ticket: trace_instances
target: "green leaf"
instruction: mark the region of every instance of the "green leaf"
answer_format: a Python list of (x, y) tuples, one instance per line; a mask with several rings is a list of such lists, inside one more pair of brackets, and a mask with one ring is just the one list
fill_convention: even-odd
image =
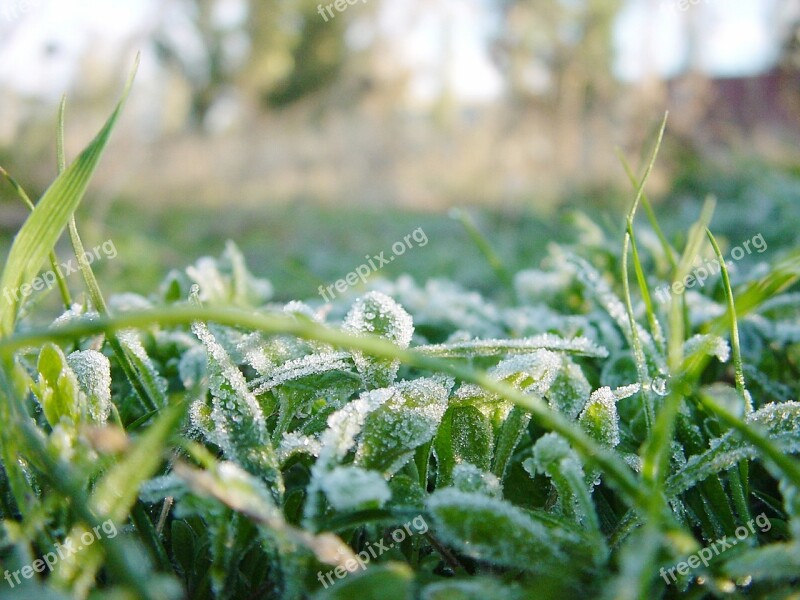
[(111, 390), (111, 373), (110, 362), (104, 354), (91, 349), (83, 351), (76, 351), (67, 356), (67, 363), (75, 375), (84, 396), (84, 404), (83, 411), (90, 422), (97, 424), (104, 424), (108, 418), (112, 407)]
[(434, 520), (436, 532), (441, 539), (467, 556), (498, 566), (517, 568), (525, 571), (544, 572), (570, 559), (570, 548), (577, 548), (581, 543), (581, 536), (531, 513), (527, 513), (507, 502), (476, 493), (466, 493), (452, 488), (436, 491), (427, 502)]
[(452, 381), (447, 381), (442, 378), (424, 378), (395, 384), (392, 388), (392, 396), (366, 417), (361, 440), (356, 453), (356, 463), (366, 468), (380, 471), (388, 475), (397, 471), (413, 456), (415, 448), (433, 439), (447, 407), (447, 402)]
[(480, 410), (473, 406), (451, 406), (445, 413), (434, 442), (434, 450), (438, 464), (437, 487), (446, 487), (452, 483), (452, 471), (455, 466), (464, 462), (470, 463), (483, 470), (489, 470), (491, 462), (493, 445), (493, 431), (490, 423)]
[[(667, 494), (677, 495), (691, 488), (708, 477), (721, 471), (733, 468), (740, 460), (760, 458), (759, 448), (750, 440), (742, 440), (738, 432), (729, 432), (721, 437), (712, 440), (710, 449), (699, 455), (692, 456), (684, 467), (667, 480)], [(748, 415), (745, 420), (755, 432), (762, 431), (775, 450), (783, 454), (787, 454), (800, 452), (800, 402), (789, 402), (778, 404), (770, 404)]]
[[(600, 529), (599, 522), (590, 494), (582, 464), (578, 456), (565, 440), (557, 434), (549, 433), (539, 439), (533, 449), (534, 457), (525, 461), (523, 465), (533, 477), (537, 471), (547, 475), (552, 481), (559, 495), (560, 511), (564, 516), (578, 521), (585, 527), (598, 534)], [(599, 540), (602, 536), (596, 535)]]
[(616, 447), (620, 441), (620, 433), (619, 418), (616, 405), (617, 401), (633, 395), (639, 390), (638, 384), (617, 389), (613, 391), (607, 386), (594, 391), (579, 418), (579, 423), (587, 434), (603, 445), (612, 448)]
[[(14, 239), (0, 282), (0, 289), (16, 290), (33, 279), (57, 241), (83, 197), (129, 94), (138, 63), (139, 58), (124, 89), (122, 97), (111, 116), (91, 143), (78, 157), (48, 188)], [(13, 294), (3, 294), (0, 298), (0, 338), (8, 336), (13, 332), (21, 303)]]
[(492, 470), (495, 475), (502, 479), (505, 475), (506, 469), (516, 447), (520, 441), (532, 417), (529, 412), (515, 406), (509, 413), (499, 430), (494, 455), (494, 462)]
[(80, 424), (82, 414), (81, 405), (81, 394), (77, 378), (71, 368), (67, 364), (65, 356), (59, 347), (54, 344), (50, 343), (44, 345), (40, 352), (38, 362), (39, 380), (33, 390), (38, 397), (47, 421), (51, 426), (55, 426), (63, 419), (70, 421), (75, 425)]
[[(214, 425), (212, 441), (220, 445), (227, 458), (237, 461), (247, 470), (266, 477), (275, 483), (277, 495), (283, 494), (283, 482), (276, 454), (270, 440), (263, 412), (256, 398), (249, 389), (243, 374), (232, 361), (229, 355), (204, 323), (194, 322), (191, 329), (204, 345), (208, 354), (207, 370), (210, 390), (213, 398), (210, 417)], [(193, 413), (196, 425), (205, 428), (209, 426), (202, 401), (195, 405)]]
[(791, 543), (776, 543), (763, 547), (749, 550), (737, 555), (724, 564), (724, 573), (733, 578), (751, 578), (757, 582), (776, 581), (796, 581), (800, 568), (800, 547), (796, 541)]
[(562, 366), (559, 370), (554, 380), (545, 394), (547, 400), (550, 407), (560, 412), (571, 419), (577, 418), (590, 396), (592, 389), (590, 384), (580, 367), (568, 356), (561, 356)]

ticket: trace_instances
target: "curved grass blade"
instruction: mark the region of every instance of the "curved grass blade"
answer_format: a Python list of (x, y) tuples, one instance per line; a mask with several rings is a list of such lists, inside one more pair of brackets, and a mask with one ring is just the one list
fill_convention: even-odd
[(17, 334), (10, 338), (0, 339), (0, 356), (21, 348), (57, 339), (69, 339), (102, 332), (109, 334), (120, 330), (159, 324), (163, 326), (188, 324), (197, 321), (215, 322), (221, 325), (249, 328), (267, 333), (294, 335), (303, 339), (312, 339), (339, 347), (357, 349), (380, 358), (395, 358), (408, 365), (454, 376), (465, 382), (476, 384), (488, 391), (501, 396), (531, 413), (541, 426), (559, 433), (566, 438), (586, 461), (603, 469), (610, 484), (640, 510), (647, 504), (647, 496), (629, 466), (617, 456), (595, 442), (567, 418), (551, 409), (540, 396), (532, 394), (525, 394), (481, 371), (465, 368), (411, 349), (402, 349), (391, 343), (373, 336), (356, 336), (319, 324), (280, 315), (260, 314), (235, 309), (184, 307), (172, 307), (142, 312), (129, 312), (113, 318), (101, 317), (95, 320), (69, 324), (60, 327)]
[[(15, 237), (0, 282), (0, 288), (17, 289), (24, 283), (32, 279), (54, 246), (83, 197), (129, 94), (138, 64), (138, 56), (136, 64), (123, 92), (122, 97), (109, 119), (94, 139), (75, 161), (49, 187)], [(13, 295), (4, 295), (0, 300), (0, 337), (6, 337), (13, 332), (21, 302)]]
[[(52, 271), (55, 276), (65, 310), (69, 310), (72, 304), (71, 296), (64, 277), (59, 267), (57, 255), (54, 250), (50, 249), (48, 256)], [(35, 205), (23, 188), (4, 168), (0, 166), (0, 173), (9, 183), (13, 187), (20, 198), (32, 212), (35, 208)]]

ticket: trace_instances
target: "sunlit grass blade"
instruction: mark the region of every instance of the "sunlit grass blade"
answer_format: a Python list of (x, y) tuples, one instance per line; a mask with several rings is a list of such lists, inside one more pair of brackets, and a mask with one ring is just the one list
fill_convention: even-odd
[(746, 412), (752, 412), (752, 400), (745, 387), (744, 375), (735, 302), (727, 267), (719, 246), (715, 238), (709, 229), (706, 229), (706, 233), (711, 243), (720, 265), (723, 284), (723, 289), (725, 293), (730, 323), (732, 358), (735, 371), (735, 385)]
[[(673, 277), (673, 282), (683, 282), (691, 270), (693, 262), (698, 255), (705, 236), (705, 232), (712, 218), (716, 202), (714, 198), (710, 196), (705, 201), (697, 222), (691, 227), (685, 248)], [(683, 311), (684, 299), (683, 295), (672, 295), (669, 311), (669, 333), (667, 349), (669, 367), (672, 374), (678, 373), (683, 359), (682, 352), (683, 344), (686, 338), (686, 327), (685, 316)]]
[[(113, 335), (109, 340), (109, 344), (126, 376), (143, 405), (149, 411), (153, 411), (166, 404), (166, 399), (152, 377), (137, 366), (136, 357)], [(101, 314), (109, 314), (106, 302), (90, 264), (87, 259), (85, 249), (78, 230), (74, 213), (69, 217), (68, 230), (70, 239), (79, 269), (87, 288), (90, 300), (95, 309)], [(64, 139), (65, 123), (66, 96), (62, 96), (57, 116), (56, 151), (59, 175), (67, 169)]]
[[(55, 244), (84, 195), (130, 92), (136, 67), (133, 71), (124, 89), (122, 97), (111, 116), (95, 138), (70, 167), (61, 174), (46, 191), (14, 239), (0, 283), (0, 288), (14, 290), (33, 278)], [(21, 302), (16, 296), (3, 294), (0, 298), (0, 337), (5, 337), (13, 332)]]
[(110, 334), (121, 330), (140, 328), (159, 324), (163, 326), (190, 324), (194, 321), (212, 322), (233, 327), (244, 327), (272, 334), (291, 334), (303, 339), (314, 340), (345, 348), (356, 349), (376, 357), (396, 359), (410, 366), (451, 375), (469, 383), (474, 383), (531, 413), (538, 424), (563, 436), (588, 463), (596, 465), (604, 471), (608, 482), (635, 506), (645, 507), (645, 496), (630, 467), (620, 458), (596, 443), (572, 422), (549, 408), (543, 399), (536, 395), (523, 393), (483, 372), (455, 365), (410, 349), (404, 349), (374, 336), (357, 336), (306, 320), (300, 320), (281, 315), (258, 314), (235, 309), (184, 307), (173, 307), (142, 312), (128, 312), (115, 317), (101, 317), (95, 320), (70, 324), (59, 327), (26, 332), (0, 341), (0, 354), (8, 354), (20, 348), (52, 340), (69, 340), (99, 333)]
[[(54, 250), (51, 249), (48, 254), (49, 261), (52, 271), (55, 276), (65, 309), (68, 310), (72, 306), (72, 301), (68, 286), (58, 264), (58, 258)], [(17, 194), (26, 206), (32, 211), (36, 208), (24, 189), (4, 168), (0, 166), (0, 173), (9, 183), (15, 190)]]

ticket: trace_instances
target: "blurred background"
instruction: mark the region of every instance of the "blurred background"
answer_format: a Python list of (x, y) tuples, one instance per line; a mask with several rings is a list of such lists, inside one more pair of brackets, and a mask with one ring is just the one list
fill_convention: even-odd
[[(168, 269), (221, 250), (227, 237), (244, 248), (254, 271), (278, 280), (281, 296), (302, 295), (341, 275), (423, 223), (439, 251), (395, 266), (422, 276), (443, 273), (486, 287), (485, 273), (465, 263), (462, 228), (446, 215), (450, 206), (469, 206), (504, 258), (515, 264), (535, 263), (544, 243), (564, 235), (564, 215), (576, 208), (618, 222), (632, 189), (616, 152), (618, 148), (640, 173), (665, 110), (670, 112), (667, 137), (648, 189), (665, 217), (688, 214), (707, 192), (730, 202), (717, 226), (750, 238), (761, 223), (789, 242), (796, 239), (797, 220), (776, 219), (776, 207), (800, 203), (800, 0), (175, 0), (0, 0), (0, 162), (36, 197), (54, 177), (55, 112), (62, 93), (68, 94), (67, 149), (73, 157), (93, 137), (113, 106), (138, 50), (143, 57), (131, 99), (79, 217), (94, 243), (113, 238), (126, 258), (102, 267), (118, 286), (146, 292)], [(8, 186), (0, 186), (0, 242), (2, 250), (27, 213)]]

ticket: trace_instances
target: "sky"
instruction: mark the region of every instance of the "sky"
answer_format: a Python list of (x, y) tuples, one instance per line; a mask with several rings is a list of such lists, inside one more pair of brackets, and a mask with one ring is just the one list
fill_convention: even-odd
[[(698, 37), (697, 67), (716, 76), (752, 75), (770, 67), (779, 47), (770, 27), (773, 11), (797, 0), (628, 0), (615, 25), (616, 72), (620, 79), (633, 82), (654, 66), (659, 74), (669, 76), (681, 72), (687, 63), (687, 16), (696, 17), (701, 25)], [(144, 27), (163, 3), (156, 0), (0, 0), (0, 36), (11, 36), (0, 52), (0, 83), (10, 83), (25, 95), (56, 96), (68, 88), (89, 41), (114, 44)], [(379, 26), (396, 47), (398, 57), (413, 73), (411, 95), (420, 101), (437, 97), (444, 78), (459, 99), (466, 102), (490, 101), (502, 92), (503, 79), (489, 56), (488, 44), (495, 22), (486, 0), (383, 0), (378, 19)], [(236, 15), (236, 0), (226, 0), (230, 10), (222, 14)], [(57, 43), (60, 53), (47, 53), (48, 43)], [(145, 52), (143, 68), (153, 58)], [(347, 9), (359, 11), (360, 2)]]

